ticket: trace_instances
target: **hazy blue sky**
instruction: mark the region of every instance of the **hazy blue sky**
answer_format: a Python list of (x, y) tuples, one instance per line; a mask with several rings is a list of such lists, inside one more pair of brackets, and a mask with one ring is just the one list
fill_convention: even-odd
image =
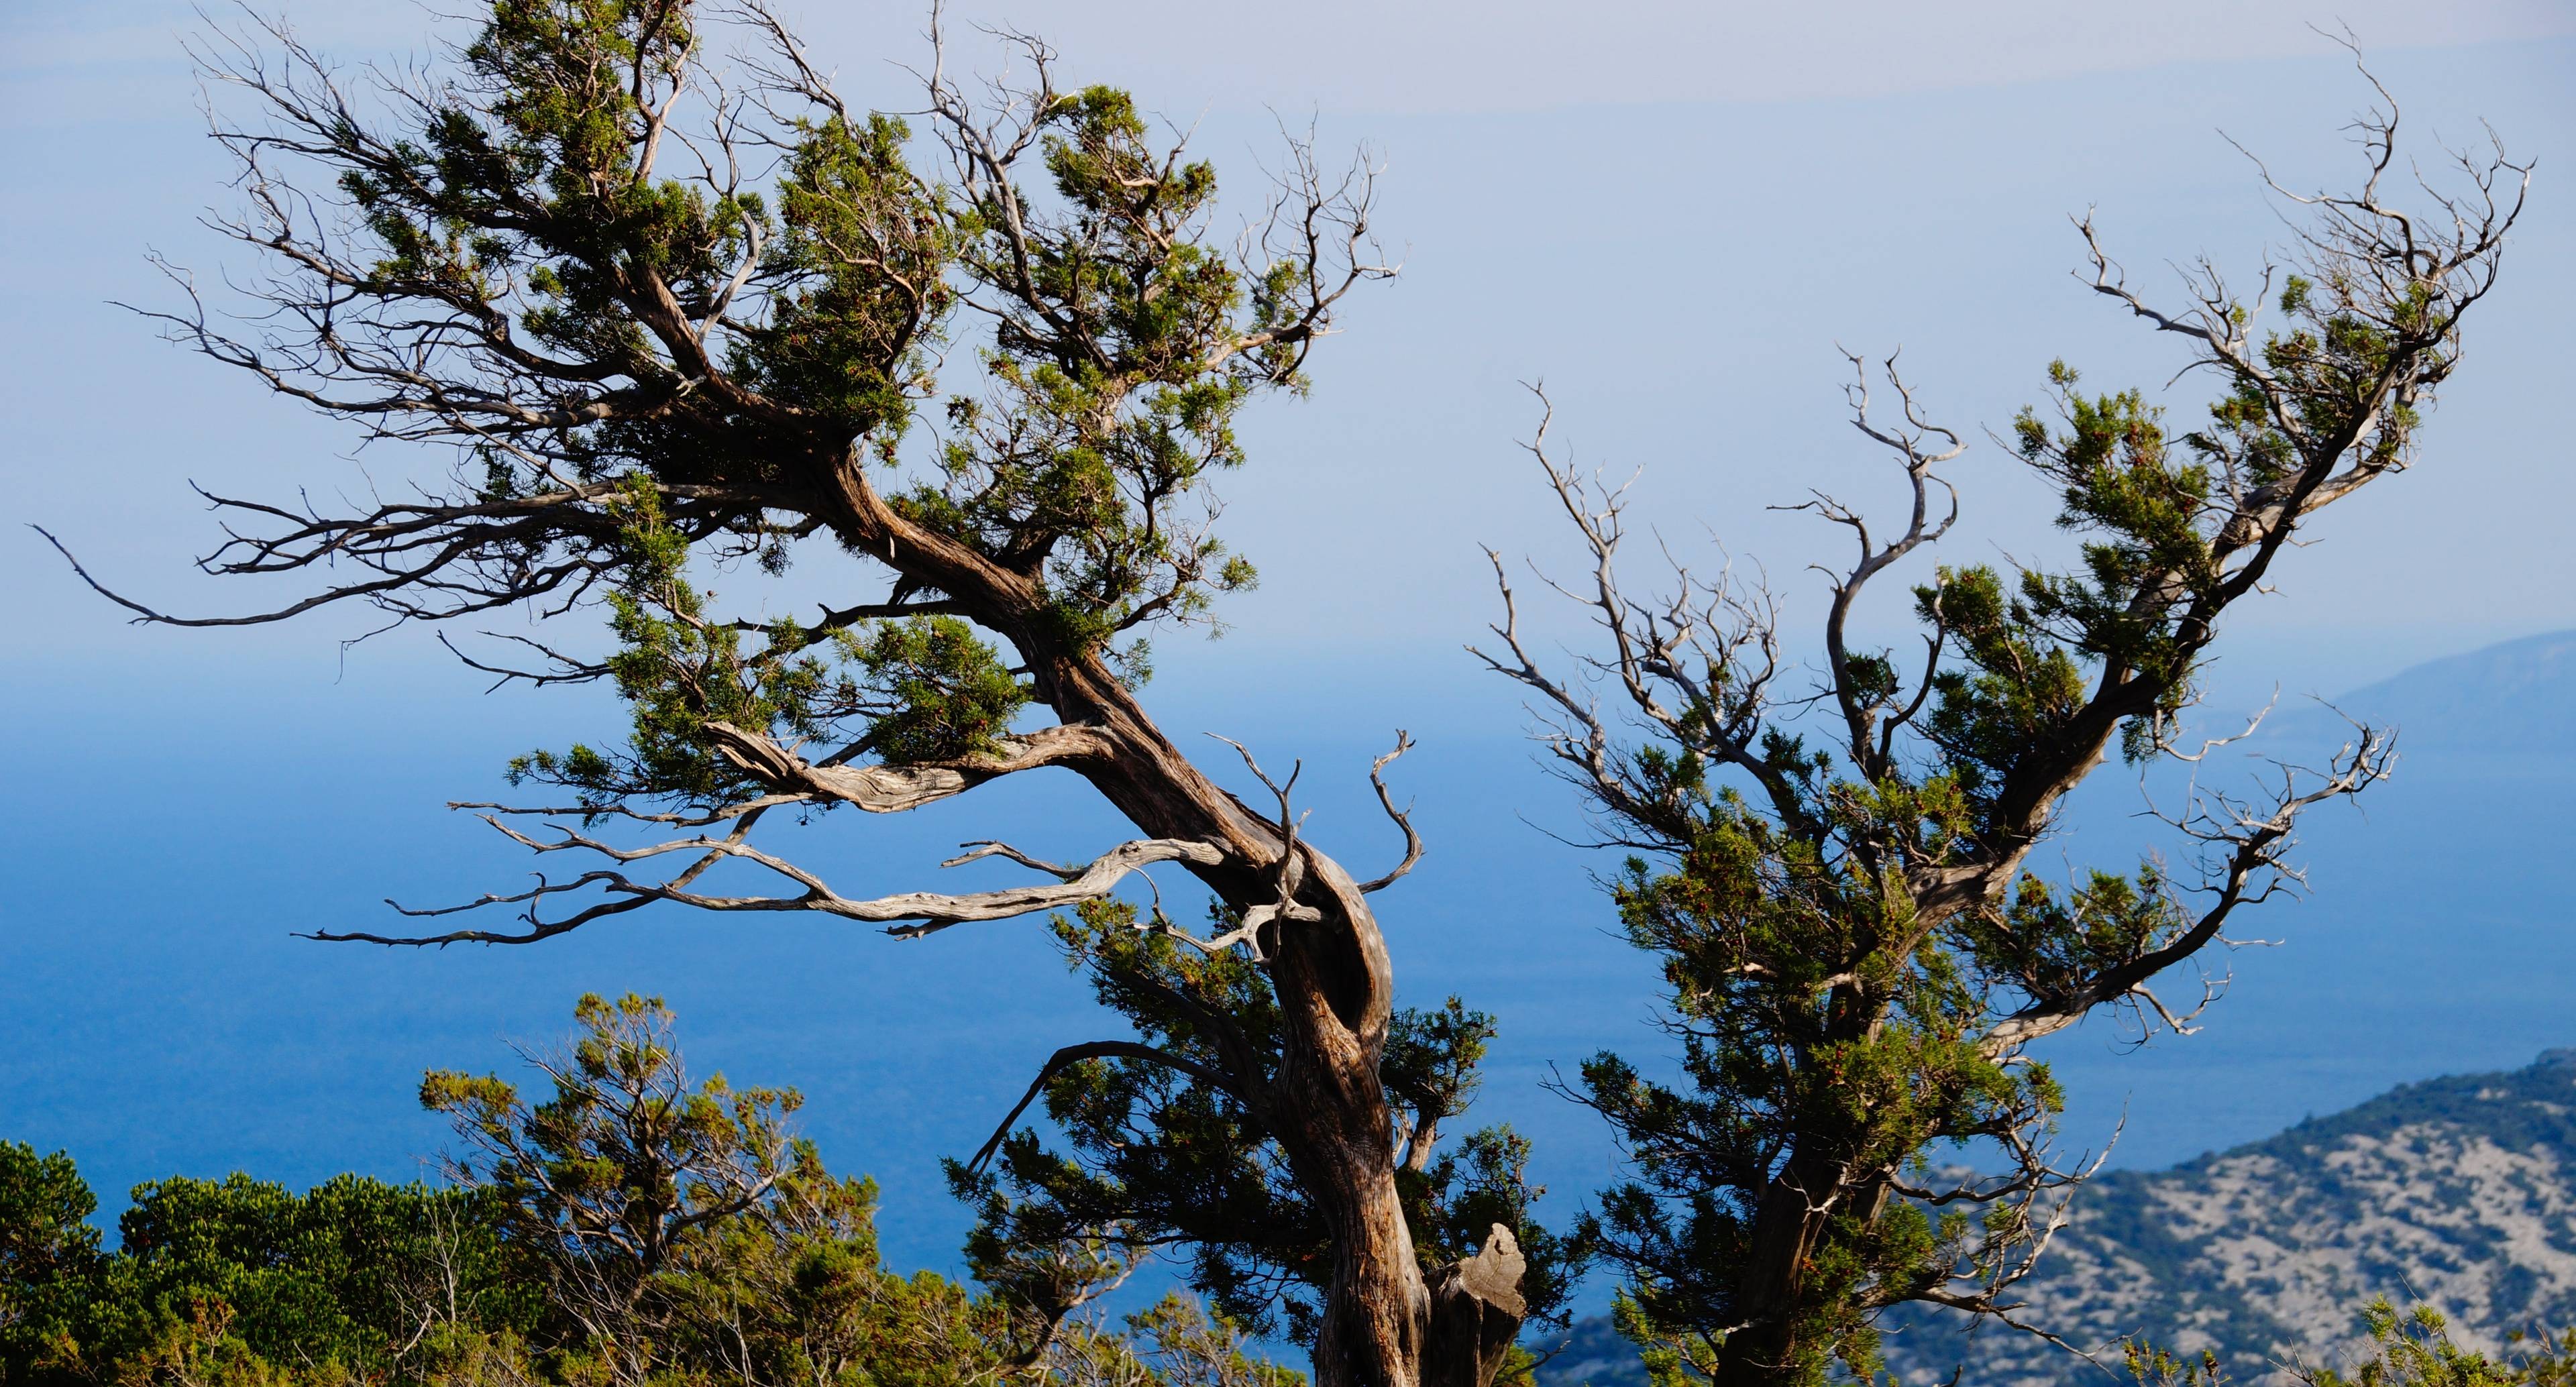
[[(2561, 422), (2576, 309), (2576, 5), (2538, 5), (1572, 5), (1151, 4), (965, 8), (1053, 35), (1074, 78), (1129, 82), (1241, 179), (1270, 146), (1271, 109), (1317, 117), (1327, 145), (1367, 143), (1384, 163), (1382, 221), (1406, 274), (1367, 293), (1317, 359), (1312, 399), (1264, 406), (1250, 427), (1254, 464), (1225, 483), (1230, 534), (1265, 570), (1224, 641), (1166, 640), (1157, 700), (1175, 728), (1238, 734), (1330, 783), (1317, 827), (1346, 859), (1368, 864), (1387, 846), (1354, 794), (1369, 748), (1406, 725), (1436, 856), (1387, 910), (1413, 1000), (1456, 986), (1505, 1017), (1495, 1110), (1560, 1139), (1545, 1161), (1567, 1197), (1599, 1179), (1607, 1153), (1531, 1083), (1545, 1063), (1636, 1038), (1646, 979), (1605, 937), (1580, 865), (1513, 817), (1564, 824), (1567, 806), (1516, 747), (1517, 701), (1456, 653), (1489, 614), (1479, 541), (1516, 553), (1562, 554), (1516, 441), (1535, 419), (1518, 381), (1546, 377), (1564, 441), (1640, 482), (1675, 545), (1722, 540), (1795, 596), (1836, 537), (1761, 508), (1825, 483), (1864, 500), (1887, 492), (1841, 415), (1837, 344), (1904, 355), (1930, 409), (1968, 429), (2004, 424), (2061, 354), (2103, 386), (2163, 383), (2175, 356), (2068, 277), (2078, 246), (2065, 218), (2090, 206), (2141, 284), (2201, 252), (2249, 275), (2281, 231), (2252, 173), (2217, 131), (2264, 151), (2294, 186), (2341, 180), (2353, 165), (2338, 129), (2367, 93), (2307, 21), (2350, 21), (2424, 134), (2475, 139), (2482, 115), (2542, 167), (2532, 210), (2412, 472), (2339, 509), (2225, 647), (2221, 692), (2342, 690), (2425, 658), (2576, 623), (2576, 483)], [(555, 948), (428, 957), (319, 950), (285, 931), (371, 918), (379, 895), (470, 896), (524, 869), (437, 805), (485, 793), (506, 754), (604, 730), (597, 698), (491, 697), (413, 634), (339, 653), (356, 614), (236, 634), (132, 629), (76, 585), (28, 531), (0, 531), (8, 790), (0, 841), (0, 1131), (85, 1152), (112, 1186), (164, 1170), (398, 1168), (437, 1134), (402, 1109), (422, 1065), (497, 1062), (499, 1037), (552, 1034), (580, 987), (659, 986), (737, 1078), (802, 1082), (848, 1160), (920, 1192), (937, 1153), (970, 1147), (1037, 1055), (1087, 1031), (1086, 1007), (1024, 925), (903, 948), (808, 925), (750, 930), (678, 916)], [(170, 346), (105, 300), (164, 302), (146, 248), (214, 275), (224, 255), (190, 219), (226, 196), (177, 47), (185, 6), (101, 3), (0, 13), (0, 449), (13, 519), (43, 520), (116, 578), (173, 607), (213, 611), (250, 599), (185, 567), (210, 533), (183, 480), (266, 493), (350, 484), (349, 440)], [(2401, 1046), (2362, 995), (2286, 987), (2242, 1014), (2250, 1040), (2138, 1059), (2135, 1083), (2195, 1083), (2197, 1124), (2132, 1134), (2142, 1160), (2189, 1154), (2443, 1067), (2523, 1062), (2549, 1024), (2529, 990), (2569, 981), (2526, 962), (2513, 987), (2462, 997), (2439, 1039)], [(918, 885), (939, 844), (1017, 824), (1076, 849), (1114, 834), (1081, 799), (1037, 787), (986, 796), (912, 824), (833, 825), (829, 860), (858, 887)], [(812, 5), (816, 46), (858, 96), (908, 105), (897, 62), (919, 60), (917, 8)], [(2049, 498), (1982, 443), (1955, 468), (1971, 510), (1946, 557), (2042, 550)], [(361, 56), (413, 47), (425, 26), (410, 4), (291, 6), (315, 42)], [(895, 1216), (898, 1250), (943, 1258), (956, 1220), (927, 1206)], [(2399, 957), (2392, 934), (2337, 964), (2357, 989)], [(2469, 934), (2457, 975), (2492, 975), (2511, 943)], [(381, 481), (416, 463), (381, 451), (360, 460)], [(2085, 1099), (2105, 1124), (2125, 1089)]]
[[(1138, 6), (1043, 5), (988, 14), (1056, 34), (1072, 76), (1130, 81), (1248, 187), (1275, 142), (1264, 103), (1319, 116), (1327, 147), (1367, 144), (1385, 167), (1382, 224), (1407, 274), (1365, 295), (1318, 361), (1315, 398), (1269, 406), (1254, 427), (1259, 463), (1226, 483), (1230, 531), (1268, 573), (1221, 657), (1446, 648), (1483, 613), (1478, 542), (1543, 553), (1552, 535), (1514, 443), (1535, 417), (1516, 383), (1543, 376), (1559, 393), (1561, 439), (1617, 468), (1643, 464), (1658, 508), (1791, 575), (1833, 537), (1761, 510), (1821, 481), (1866, 497), (1878, 475), (1841, 420), (1836, 341), (1870, 352), (1901, 346), (1932, 409), (1970, 428), (2005, 422), (2061, 353), (2103, 385), (2162, 382), (2175, 355), (2066, 277), (2077, 248), (2065, 217), (2090, 205), (2142, 283), (2201, 252), (2248, 276), (2280, 236), (2273, 209), (2220, 129), (2264, 152), (2294, 187), (2343, 178), (2352, 166), (2338, 129), (2367, 93), (2294, 5), (2014, 6), (1432, 6), (1188, 7)], [(346, 483), (345, 438), (169, 347), (104, 300), (163, 301), (142, 252), (155, 247), (210, 278), (228, 262), (192, 214), (223, 199), (223, 163), (198, 133), (177, 5), (19, 8), (0, 20), (4, 300), (17, 331), (0, 348), (21, 502), (146, 591), (199, 607), (243, 598), (184, 582), (177, 560), (206, 534), (181, 480)], [(2576, 488), (2550, 417), (2563, 380), (2575, 219), (2548, 180), (2576, 125), (2569, 73), (2576, 5), (2399, 6), (2343, 6), (2428, 137), (2475, 139), (2482, 116), (2543, 165), (2539, 196), (2429, 439), (2426, 471), (2343, 515), (2249, 628), (2300, 632), (2293, 674), (2330, 687), (2488, 638), (2569, 623), (2575, 562), (2558, 529)], [(148, 661), (174, 637), (117, 631), (26, 538), (0, 543), (0, 579), (26, 598), (11, 615), (56, 649)], [(911, 6), (816, 6), (815, 42), (855, 93), (901, 107), (922, 48)], [(2047, 500), (1984, 448), (1958, 465), (1971, 513), (1952, 550), (1992, 552), (1993, 534), (2024, 532)], [(425, 22), (410, 3), (291, 10), (315, 41), (361, 56), (418, 47)], [(189, 643), (219, 661), (275, 652), (310, 672), (337, 659), (318, 628)], [(90, 509), (112, 479), (114, 523)]]

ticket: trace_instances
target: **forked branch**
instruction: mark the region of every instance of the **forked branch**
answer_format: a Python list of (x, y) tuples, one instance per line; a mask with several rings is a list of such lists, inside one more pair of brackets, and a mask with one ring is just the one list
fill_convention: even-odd
[(1413, 743), (1406, 732), (1399, 730), (1395, 747), (1374, 760), (1370, 769), (1370, 780), (1383, 810), (1402, 832), (1405, 842), (1405, 852), (1398, 864), (1384, 875), (1360, 884), (1357, 889), (1364, 894), (1382, 890), (1409, 873), (1419, 863), (1425, 847), (1410, 818), (1410, 804), (1403, 810), (1397, 810), (1383, 776), (1384, 768), (1412, 748)]
[[(1909, 701), (1885, 659), (1873, 659), (1866, 676), (1848, 646), (1848, 625), (1855, 605), (1872, 579), (1925, 544), (1938, 541), (1956, 524), (1960, 502), (1955, 486), (1931, 470), (1967, 451), (1960, 433), (1925, 419), (1914, 392), (1899, 372), (1895, 353), (1880, 362), (1880, 370), (1899, 400), (1901, 423), (1887, 424), (1872, 419), (1869, 365), (1859, 354), (1844, 351), (1855, 378), (1844, 387), (1854, 429), (1895, 454), (1908, 484), (1910, 505), (1903, 530), (1884, 544), (1874, 542), (1866, 516), (1819, 491), (1792, 509), (1811, 511), (1852, 531), (1860, 552), (1850, 571), (1828, 574), (1832, 597), (1823, 631), (1833, 697), (1845, 723), (1847, 755), (1864, 778), (1875, 780), (1889, 771), (1893, 733), (1922, 709), (1941, 652), (1940, 634), (1932, 634), (1928, 669)], [(1932, 519), (1935, 489), (1947, 500), (1943, 515)]]
[[(1788, 782), (1756, 750), (1779, 664), (1775, 605), (1766, 587), (1739, 587), (1728, 569), (1705, 580), (1665, 549), (1675, 576), (1669, 593), (1648, 603), (1631, 598), (1621, 584), (1617, 555), (1626, 537), (1627, 485), (1612, 487), (1551, 455), (1547, 442), (1554, 411), (1542, 387), (1530, 387), (1541, 405), (1541, 421), (1524, 449), (1537, 462), (1557, 501), (1583, 541), (1590, 570), (1580, 590), (1540, 579), (1582, 608), (1609, 638), (1610, 658), (1577, 657), (1583, 676), (1613, 684), (1650, 729), (1709, 761), (1735, 767), (1761, 785), (1782, 813), (1804, 815)], [(1504, 621), (1490, 627), (1510, 661), (1471, 645), (1468, 650), (1491, 669), (1537, 693), (1547, 708), (1533, 711), (1546, 729), (1542, 742), (1575, 782), (1613, 817), (1665, 831), (1670, 841), (1639, 846), (1666, 846), (1687, 838), (1674, 785), (1655, 783), (1612, 749), (1614, 738), (1595, 700), (1547, 672), (1522, 641), (1515, 595), (1499, 554), (1487, 550), (1504, 608)]]
[(2070, 985), (2054, 988), (1992, 1024), (1978, 1041), (1981, 1049), (1993, 1056), (2013, 1055), (2036, 1039), (2073, 1025), (2095, 1008), (2128, 1000), (2146, 1008), (2176, 1029), (2185, 1028), (2199, 1009), (2177, 1015), (2154, 997), (2147, 986), (2155, 976), (2223, 940), (2226, 924), (2236, 910), (2300, 888), (2304, 877), (2287, 862), (2300, 816), (2321, 802), (2354, 797), (2390, 775), (2395, 759), (2393, 735), (2356, 723), (2356, 735), (2310, 785), (2302, 789), (2300, 768), (2276, 763), (2281, 785), (2269, 802), (2260, 804), (2194, 786), (2188, 808), (2165, 821), (2207, 850), (2201, 891), (2212, 899), (2186, 926), (2128, 958)]

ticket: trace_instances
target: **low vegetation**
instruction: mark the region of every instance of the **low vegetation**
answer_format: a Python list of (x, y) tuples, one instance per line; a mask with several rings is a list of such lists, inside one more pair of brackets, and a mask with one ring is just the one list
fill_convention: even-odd
[(167, 1383), (199, 1387), (341, 1387), (346, 1384), (620, 1387), (713, 1383), (856, 1387), (1031, 1383), (1089, 1387), (1286, 1387), (1302, 1377), (1249, 1356), (1235, 1327), (1178, 1294), (1123, 1315), (1097, 1303), (1132, 1267), (1093, 1244), (1018, 1249), (976, 1265), (981, 1285), (887, 1268), (874, 1235), (875, 1184), (830, 1173), (814, 1146), (789, 1131), (797, 1094), (689, 1080), (658, 1000), (583, 998), (578, 1032), (563, 1051), (526, 1054), (550, 1091), (534, 1103), (498, 1075), (428, 1074), (420, 1101), (452, 1119), (459, 1139), (438, 1185), (339, 1175), (300, 1195), (248, 1176), (150, 1181), (136, 1188), (110, 1251), (92, 1221), (98, 1202), (68, 1155), (0, 1141), (0, 1382), (16, 1387)]
[[(2368, 1347), (2335, 1363), (2296, 1359), (2278, 1366), (2298, 1387), (2559, 1387), (2576, 1382), (2576, 1359), (2566, 1355), (2563, 1341), (2554, 1337), (2515, 1335), (2502, 1355), (2491, 1356), (2463, 1349), (2452, 1340), (2445, 1316), (2425, 1305), (2403, 1313), (2384, 1297), (2368, 1305), (2360, 1315)], [(2142, 1387), (2226, 1387), (2232, 1380), (2211, 1352), (2187, 1359), (2144, 1343), (2131, 1343), (2126, 1356), (2129, 1375)]]

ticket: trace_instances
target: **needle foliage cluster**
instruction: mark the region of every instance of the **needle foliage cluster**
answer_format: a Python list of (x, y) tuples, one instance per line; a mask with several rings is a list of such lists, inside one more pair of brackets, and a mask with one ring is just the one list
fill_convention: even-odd
[[(446, 81), (397, 91), (393, 124), (382, 130), (289, 39), (290, 72), (245, 64), (283, 119), (285, 134), (235, 136), (264, 199), (270, 160), (318, 164), (365, 234), (351, 247), (298, 260), (319, 293), (357, 305), (303, 352), (225, 343), (238, 361), (376, 389), (370, 398), (315, 387), (302, 398), (356, 416), (475, 418), (471, 425), (384, 426), (459, 444), (482, 470), (475, 497), (494, 508), (564, 500), (466, 539), (481, 578), (521, 599), (605, 594), (614, 653), (601, 660), (544, 650), (565, 672), (610, 676), (635, 712), (628, 746), (532, 753), (513, 770), (599, 798), (714, 802), (745, 787), (703, 736), (713, 721), (895, 762), (954, 760), (984, 750), (1032, 691), (925, 588), (902, 584), (886, 607), (922, 605), (912, 618), (718, 619), (704, 584), (737, 562), (784, 574), (849, 500), (832, 473), (854, 456), (888, 472), (884, 502), (904, 518), (1032, 580), (1038, 595), (1026, 635), (1109, 655), (1132, 681), (1152, 670), (1141, 626), (1210, 621), (1213, 597), (1254, 584), (1254, 566), (1215, 535), (1208, 480), (1246, 460), (1235, 419), (1264, 390), (1301, 388), (1313, 284), (1293, 258), (1241, 253), (1209, 233), (1219, 194), (1213, 166), (1163, 145), (1130, 94), (1104, 85), (1026, 93), (1008, 153), (981, 164), (955, 128), (948, 162), (899, 116), (853, 109), (809, 73), (742, 105), (714, 66), (731, 46), (763, 72), (801, 56), (750, 13), (709, 14), (687, 0), (495, 0)], [(904, 446), (926, 419), (936, 435), (924, 448)], [(427, 350), (435, 372), (393, 364)], [(473, 611), (485, 598), (433, 584)]]

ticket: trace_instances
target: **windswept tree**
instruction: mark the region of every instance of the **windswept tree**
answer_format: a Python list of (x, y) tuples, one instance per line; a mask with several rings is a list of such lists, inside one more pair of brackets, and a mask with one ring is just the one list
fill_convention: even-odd
[[(1613, 891), (1628, 936), (1662, 958), (1680, 1077), (1661, 1081), (1611, 1053), (1585, 1064), (1571, 1093), (1611, 1122), (1634, 1164), (1581, 1231), (1628, 1282), (1625, 1323), (1664, 1371), (1729, 1384), (1820, 1382), (1836, 1360), (1863, 1375), (1877, 1362), (1872, 1321), (1889, 1306), (1916, 1301), (2021, 1325), (2010, 1290), (2045, 1248), (2083, 1166), (2049, 1154), (2060, 1091), (2030, 1046), (2100, 1011), (2123, 1013), (2145, 1031), (2186, 1029), (2217, 987), (2200, 961), (2244, 910), (2299, 883), (2285, 856), (2304, 810), (2360, 792), (2389, 772), (2390, 738), (2368, 727), (2312, 771), (2281, 763), (2253, 790), (2196, 785), (2166, 816), (2192, 861), (2050, 882), (2028, 863), (2076, 787), (2108, 761), (2199, 760), (2216, 743), (2186, 742), (2181, 721), (2225, 613), (2260, 592), (2321, 511), (2413, 463), (2421, 419), (2459, 359), (2463, 317), (2490, 292), (2529, 174), (2497, 148), (2457, 160), (2465, 184), (2407, 208), (2389, 187), (2399, 151), (2393, 101), (2357, 125), (2368, 169), (2357, 193), (2284, 197), (2304, 212), (2293, 257), (2246, 293), (2202, 262), (2172, 308), (2133, 290), (2085, 220), (2086, 285), (2185, 348), (2184, 373), (2216, 385), (2202, 422), (2178, 428), (2139, 390), (2092, 394), (2063, 362), (2048, 368), (2054, 409), (2024, 411), (2004, 442), (2063, 502), (2056, 523), (2081, 541), (2069, 568), (1932, 567), (1911, 587), (1919, 647), (1871, 649), (1853, 631), (1873, 584), (1948, 531), (1959, 506), (1940, 469), (1966, 451), (1962, 435), (1934, 422), (1888, 362), (1852, 360), (1851, 423), (1895, 464), (1911, 503), (1888, 527), (1821, 493), (1802, 507), (1849, 531), (1857, 550), (1829, 579), (1811, 690), (1785, 650), (1769, 593), (1683, 570), (1654, 598), (1621, 586), (1628, 497), (1558, 460), (1542, 427), (1531, 448), (1591, 560), (1571, 595), (1600, 632), (1572, 673), (1553, 673), (1526, 647), (1500, 558), (1503, 612), (1488, 663), (1535, 694), (1546, 752), (1587, 798), (1607, 839), (1634, 852)], [(1954, 1152), (1990, 1175), (1956, 1178)], [(2167, 1000), (2177, 972), (2196, 1002)]]
[[(1074, 1138), (1060, 1156), (1015, 1142), (1007, 1171), (963, 1171), (1005, 1233), (1024, 1217), (1123, 1247), (1187, 1246), (1195, 1278), (1235, 1307), (1270, 1302), (1308, 1329), (1321, 1383), (1486, 1382), (1525, 1316), (1522, 1234), (1498, 1222), (1459, 1236), (1462, 1209), (1525, 1209), (1509, 1139), (1480, 1138), (1465, 1163), (1431, 1160), (1482, 1032), (1460, 1019), (1398, 1011), (1388, 950), (1368, 901), (1416, 862), (1421, 844), (1379, 780), (1403, 852), (1388, 871), (1363, 881), (1301, 835), (1287, 780), (1248, 806), (1187, 758), (1141, 703), (1149, 628), (1195, 624), (1255, 573), (1215, 535), (1207, 481), (1246, 460), (1236, 418), (1257, 395), (1302, 388), (1301, 368), (1353, 288), (1389, 273), (1372, 251), (1369, 168), (1334, 177), (1291, 140), (1276, 191), (1233, 244), (1214, 235), (1216, 176), (1111, 87), (1059, 88), (1048, 48), (1014, 35), (1022, 78), (969, 93), (933, 41), (919, 130), (846, 102), (761, 0), (497, 0), (470, 41), (428, 68), (345, 77), (274, 25), (209, 44), (221, 142), (240, 159), (241, 212), (218, 223), (267, 265), (240, 312), (198, 302), (163, 317), (177, 341), (362, 432), (375, 446), (454, 459), (352, 509), (214, 495), (230, 526), (202, 569), (314, 584), (274, 611), (187, 619), (100, 588), (149, 623), (234, 626), (356, 603), (400, 624), (524, 611), (539, 631), (457, 646), (475, 667), (539, 684), (611, 681), (633, 713), (621, 740), (529, 754), (513, 776), (560, 792), (552, 804), (480, 807), (521, 848), (581, 868), (463, 908), (517, 910), (516, 922), (323, 939), (529, 945), (647, 906), (831, 915), (916, 939), (963, 924), (1070, 910), (1063, 941), (1143, 1037), (1067, 1046), (1036, 1083)], [(1037, 879), (1010, 889), (852, 897), (794, 860), (772, 835), (785, 824), (905, 811), (1050, 766), (1079, 775), (1135, 834), (1062, 866), (996, 842), (968, 850)], [(1123, 880), (1174, 863), (1215, 897), (1212, 931), (1105, 904)], [(759, 582), (794, 567), (850, 586), (808, 620), (762, 614)], [(1273, 1198), (1281, 1218), (1244, 1218), (1232, 1194)], [(575, 634), (598, 614), (613, 640), (601, 655)]]

